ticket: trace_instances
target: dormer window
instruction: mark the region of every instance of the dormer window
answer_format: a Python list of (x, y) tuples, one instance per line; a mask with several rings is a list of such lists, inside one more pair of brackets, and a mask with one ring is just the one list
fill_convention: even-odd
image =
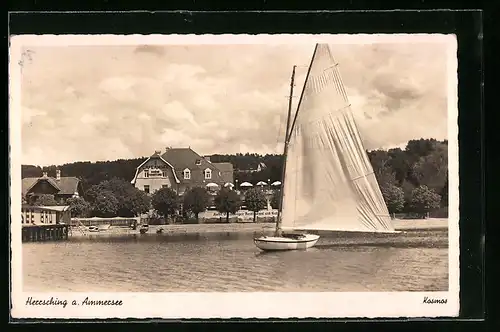
[(191, 172), (190, 170), (186, 168), (183, 172), (183, 175), (184, 179), (191, 179)]
[(149, 178), (149, 171), (150, 170), (146, 169), (144, 171), (144, 176), (145, 178)]
[(205, 168), (204, 174), (204, 178), (207, 179), (211, 179), (212, 177), (212, 173), (211, 169), (207, 168), (206, 170)]
[(195, 164), (199, 166), (200, 164), (201, 166), (201, 160), (199, 159), (197, 159), (195, 163)]

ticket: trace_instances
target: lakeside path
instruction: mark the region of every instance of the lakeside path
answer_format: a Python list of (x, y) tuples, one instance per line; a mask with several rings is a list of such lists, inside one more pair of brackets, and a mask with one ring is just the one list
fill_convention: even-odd
[[(163, 228), (163, 235), (188, 235), (218, 233), (236, 233), (240, 234), (249, 233), (271, 233), (274, 229), (275, 223), (220, 223), (218, 224), (187, 224), (165, 225), (150, 225), (148, 233), (155, 233), (158, 228)], [(397, 219), (392, 221), (396, 229), (401, 231), (420, 230), (427, 230), (448, 229), (448, 219), (413, 219), (403, 220)], [(126, 228), (119, 228), (117, 227), (85, 235), (76, 229), (72, 230), (71, 237), (92, 236), (108, 236), (134, 234), (138, 234), (140, 230), (133, 230)]]

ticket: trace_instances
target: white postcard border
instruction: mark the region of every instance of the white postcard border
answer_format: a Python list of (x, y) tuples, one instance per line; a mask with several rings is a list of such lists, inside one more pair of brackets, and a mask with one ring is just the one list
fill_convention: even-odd
[[(11, 266), (12, 306), (11, 315), (15, 318), (75, 318), (79, 319), (100, 318), (283, 318), (331, 318), (424, 317), (448, 317), (457, 316), (459, 312), (459, 248), (458, 147), (457, 44), (455, 35), (429, 34), (411, 34), (291, 35), (237, 35), (225, 34), (221, 35), (132, 35), (124, 36), (102, 35), (23, 35), (11, 37), (9, 73), (10, 93), (10, 157), (11, 213), (11, 245), (12, 255)], [(23, 62), (29, 60), (22, 52), (22, 46), (115, 45), (176, 44), (238, 44), (273, 43), (277, 44), (306, 43), (311, 44), (311, 50), (315, 42), (336, 44), (397, 43), (408, 42), (409, 37), (413, 43), (448, 43), (448, 138), (449, 172), (449, 292), (349, 292), (283, 293), (279, 292), (217, 293), (83, 293), (69, 292), (39, 293), (23, 291), (21, 225), (17, 216), (21, 208), (21, 73)], [(80, 304), (87, 296), (91, 300), (121, 300), (123, 305), (99, 306), (72, 305), (73, 300)], [(67, 306), (26, 305), (29, 297), (33, 300), (67, 300)], [(446, 303), (425, 303), (424, 299), (446, 299)]]

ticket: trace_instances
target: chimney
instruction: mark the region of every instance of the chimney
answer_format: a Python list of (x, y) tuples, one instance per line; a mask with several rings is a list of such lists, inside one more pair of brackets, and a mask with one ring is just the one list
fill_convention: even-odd
[(60, 180), (61, 176), (61, 172), (58, 168), (56, 171), (56, 180)]

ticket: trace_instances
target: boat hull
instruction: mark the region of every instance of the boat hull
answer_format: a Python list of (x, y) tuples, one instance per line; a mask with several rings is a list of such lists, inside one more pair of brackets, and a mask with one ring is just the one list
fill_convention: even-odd
[(301, 236), (296, 238), (290, 237), (285, 237), (265, 236), (254, 238), (254, 242), (257, 247), (262, 250), (267, 251), (274, 251), (297, 250), (302, 250), (307, 249), (312, 247), (316, 244), (320, 237), (319, 235), (309, 234), (301, 234)]

